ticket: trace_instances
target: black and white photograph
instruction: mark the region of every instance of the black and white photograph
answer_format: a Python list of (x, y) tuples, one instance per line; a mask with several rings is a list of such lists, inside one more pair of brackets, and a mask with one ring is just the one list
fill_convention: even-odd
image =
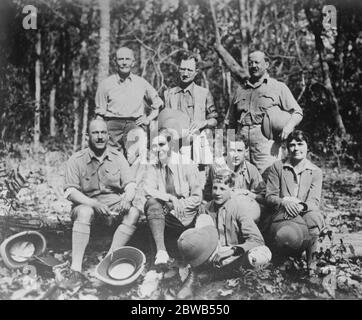
[(0, 5), (0, 300), (122, 300), (132, 304), (121, 312), (130, 316), (211, 315), (228, 316), (239, 300), (362, 300), (362, 2), (357, 0), (1, 0)]

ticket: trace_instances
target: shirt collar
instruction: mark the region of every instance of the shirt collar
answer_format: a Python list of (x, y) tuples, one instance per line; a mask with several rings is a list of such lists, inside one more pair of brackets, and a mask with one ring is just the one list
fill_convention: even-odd
[[(88, 159), (87, 163), (89, 163), (93, 160), (91, 159), (97, 159), (98, 161), (98, 158), (93, 151), (89, 148), (88, 149)], [(110, 155), (108, 147), (106, 147), (106, 150), (105, 150), (103, 159), (110, 159)]]
[(116, 74), (117, 80), (117, 82), (120, 83), (124, 83), (126, 80), (133, 81), (134, 77), (134, 76), (131, 72), (128, 76), (128, 78), (127, 76), (123, 82), (122, 82), (120, 77), (118, 73)]
[[(316, 166), (309, 160), (307, 159), (306, 158), (300, 167), (298, 171), (300, 173), (306, 170), (315, 170), (316, 168)], [(284, 162), (283, 167), (284, 168), (290, 168), (294, 170), (295, 172), (295, 169), (293, 165), (291, 164), (289, 159), (288, 159)]]
[(236, 173), (240, 174), (240, 173), (244, 175), (245, 175), (245, 172), (247, 172), (246, 162), (245, 159), (242, 165), (241, 165)]
[(245, 84), (247, 87), (251, 87), (254, 88), (258, 87), (263, 83), (267, 83), (269, 81), (270, 77), (268, 73), (265, 73), (258, 82), (257, 82), (253, 84), (250, 83), (249, 80), (246, 80)]
[(188, 92), (192, 95), (194, 87), (194, 82), (190, 82), (192, 83), (184, 89), (183, 89), (179, 86), (177, 87), (176, 92), (177, 93), (184, 92)]

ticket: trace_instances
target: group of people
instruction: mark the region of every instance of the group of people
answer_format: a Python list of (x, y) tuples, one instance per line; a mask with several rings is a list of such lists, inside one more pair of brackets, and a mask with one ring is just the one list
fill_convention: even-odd
[[(121, 47), (116, 54), (118, 72), (100, 82), (96, 95), (96, 117), (90, 121), (88, 127), (89, 147), (74, 154), (67, 162), (65, 177), (65, 197), (73, 203), (72, 258), (70, 283), (82, 283), (82, 261), (89, 239), (92, 222), (108, 218), (122, 218), (115, 232), (108, 254), (127, 243), (134, 233), (140, 216), (145, 215), (156, 247), (155, 266), (168, 266), (172, 256), (182, 260), (192, 267), (177, 297), (185, 300), (193, 295), (193, 287), (198, 271), (205, 267), (218, 268), (228, 267), (263, 268), (273, 258), (305, 254), (309, 266), (312, 262), (318, 236), (325, 224), (319, 208), (322, 185), (322, 171), (307, 159), (308, 139), (304, 132), (294, 129), (302, 120), (303, 112), (286, 85), (270, 77), (267, 72), (269, 64), (266, 55), (259, 51), (252, 52), (248, 59), (250, 78), (238, 86), (224, 120), (224, 128), (236, 132), (227, 138), (221, 151), (212, 164), (206, 165), (195, 162), (189, 151), (192, 147), (192, 138), (186, 139), (174, 136), (172, 128), (155, 126), (157, 132), (152, 132), (152, 124), (156, 123), (161, 109), (170, 109), (188, 115), (190, 135), (216, 129), (218, 115), (210, 91), (197, 85), (194, 80), (198, 72), (198, 61), (194, 55), (186, 55), (181, 58), (179, 66), (179, 85), (165, 91), (163, 100), (147, 81), (131, 72), (136, 61), (132, 49)], [(269, 139), (262, 130), (262, 122), (267, 110), (276, 106), (291, 115), (277, 138)], [(282, 145), (286, 146), (287, 154), (283, 153)]]

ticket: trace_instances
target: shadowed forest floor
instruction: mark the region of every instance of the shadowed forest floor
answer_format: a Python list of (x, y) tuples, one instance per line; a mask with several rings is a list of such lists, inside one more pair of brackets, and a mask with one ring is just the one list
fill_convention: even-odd
[[(290, 259), (278, 267), (271, 265), (262, 271), (244, 270), (236, 270), (231, 273), (204, 273), (199, 278), (195, 299), (362, 299), (362, 293), (362, 232), (362, 173), (344, 168), (338, 170), (330, 166), (323, 166), (324, 177), (323, 192), (323, 209), (329, 230), (333, 232), (328, 234), (319, 242), (320, 248), (318, 266), (313, 277), (307, 277), (306, 266), (304, 259)], [(130, 244), (139, 247), (147, 255), (147, 263), (143, 275), (134, 283), (125, 287), (113, 287), (103, 284), (94, 277), (94, 269), (109, 248), (113, 229), (109, 228), (92, 234), (83, 264), (84, 272), (89, 279), (85, 287), (72, 292), (54, 287), (49, 291), (55, 282), (53, 273), (38, 269), (37, 278), (32, 278), (22, 270), (8, 270), (0, 257), (0, 299), (79, 299), (84, 300), (95, 299), (163, 299), (174, 300), (187, 271), (175, 264), (167, 273), (149, 273), (150, 281), (144, 283), (144, 275), (150, 271), (153, 256), (151, 240), (147, 227), (143, 222), (137, 231)], [(10, 153), (6, 158), (7, 167), (12, 168), (20, 167), (20, 171), (27, 177), (28, 185), (18, 193), (18, 204), (10, 214), (26, 213), (30, 216), (42, 215), (55, 222), (69, 224), (69, 216), (70, 202), (64, 200), (62, 190), (64, 163), (68, 155), (60, 151), (45, 152), (35, 159), (30, 152), (22, 149), (21, 153)], [(42, 232), (47, 240), (47, 251), (61, 261), (70, 260), (71, 240), (71, 230), (65, 227), (63, 230)], [(2, 226), (2, 237), (20, 231)], [(0, 212), (6, 208), (3, 201), (0, 205)]]

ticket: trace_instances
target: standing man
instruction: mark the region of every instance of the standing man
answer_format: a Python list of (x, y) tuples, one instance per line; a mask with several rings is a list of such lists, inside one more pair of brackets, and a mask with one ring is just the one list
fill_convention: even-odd
[[(183, 55), (179, 67), (179, 85), (164, 92), (165, 102), (165, 107), (173, 109), (180, 110), (189, 116), (191, 123), (189, 129), (191, 134), (203, 131), (203, 130), (215, 128), (217, 124), (217, 114), (212, 95), (209, 90), (197, 85), (194, 80), (198, 72), (198, 58), (194, 55)], [(191, 147), (186, 147), (189, 145), (189, 141), (183, 141), (181, 144), (187, 148), (180, 151), (183, 153), (191, 154)]]
[[(135, 64), (135, 60), (133, 51), (126, 47), (120, 47), (116, 53), (116, 58), (118, 70), (117, 74), (112, 75), (101, 82), (98, 87), (95, 99), (96, 108), (95, 112), (98, 117), (102, 117), (107, 123), (111, 145), (124, 151), (125, 136), (128, 131), (138, 126), (144, 129), (149, 125), (151, 120), (155, 119), (158, 115), (159, 109), (163, 103), (155, 89), (143, 78), (131, 73), (131, 71)], [(151, 104), (152, 112), (146, 117), (145, 108), (145, 100)]]
[(155, 265), (163, 265), (168, 263), (169, 259), (169, 254), (165, 244), (171, 249), (177, 248), (177, 240), (180, 234), (187, 229), (194, 226), (199, 207), (202, 200), (202, 191), (197, 166), (189, 160), (183, 162), (183, 156), (179, 153), (174, 152), (172, 146), (172, 136), (167, 130), (163, 130), (152, 140), (151, 147), (151, 151), (155, 159), (155, 164), (151, 165), (146, 173), (144, 183), (144, 189), (148, 199), (144, 209), (156, 246), (157, 253), (155, 260)]
[(285, 84), (270, 77), (267, 72), (269, 63), (264, 53), (260, 51), (254, 51), (249, 56), (248, 63), (250, 78), (238, 88), (232, 100), (232, 102), (226, 116), (225, 123), (228, 128), (234, 129), (241, 133), (248, 142), (250, 159), (251, 163), (254, 164), (262, 175), (268, 167), (270, 167), (274, 161), (281, 157), (280, 145), (272, 140), (268, 140), (262, 133), (261, 126), (265, 112), (270, 108), (277, 105), (281, 110), (287, 111), (291, 114), (291, 118), (284, 127), (280, 135), (280, 140), (285, 140), (288, 136), (301, 121), (303, 116), (303, 111), (293, 96), (290, 90)]
[(69, 282), (70, 287), (82, 284), (82, 262), (85, 250), (88, 244), (90, 235), (90, 225), (96, 219), (107, 217), (123, 216), (122, 222), (115, 232), (109, 253), (126, 244), (136, 229), (139, 213), (137, 209), (131, 206), (135, 193), (135, 186), (128, 163), (121, 153), (107, 145), (109, 138), (105, 121), (101, 119), (91, 120), (88, 127), (89, 141), (89, 147), (74, 154), (67, 162), (65, 173), (65, 197), (73, 203), (72, 214), (73, 225), (72, 236), (72, 261)]

